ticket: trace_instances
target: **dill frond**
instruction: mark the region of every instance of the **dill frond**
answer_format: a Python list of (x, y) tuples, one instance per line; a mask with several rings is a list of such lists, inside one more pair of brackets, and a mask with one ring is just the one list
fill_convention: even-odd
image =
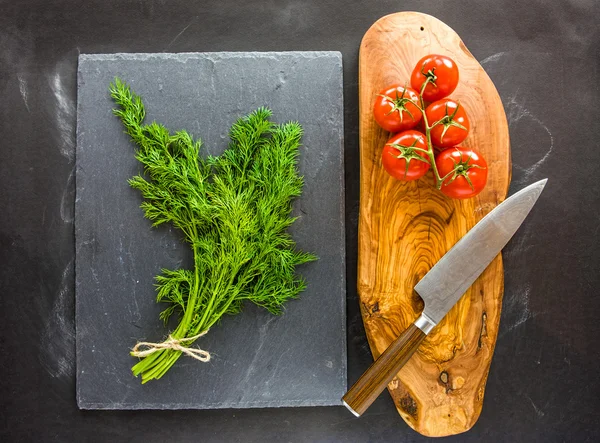
[[(315, 260), (317, 256), (298, 250), (287, 229), (295, 220), (291, 215), (292, 201), (302, 193), (303, 179), (298, 173), (297, 164), (303, 128), (296, 121), (278, 125), (270, 121), (271, 110), (260, 108), (237, 121), (230, 130), (230, 144), (221, 156), (205, 157), (200, 156), (201, 142), (195, 140), (185, 131), (172, 132), (158, 123), (144, 124), (145, 110), (142, 99), (117, 77), (110, 86), (110, 93), (117, 106), (112, 112), (121, 119), (126, 132), (137, 146), (135, 157), (143, 166), (144, 174), (131, 178), (128, 184), (141, 192), (144, 200), (140, 207), (155, 226), (168, 222), (180, 230), (194, 253), (194, 269), (163, 270), (156, 278), (157, 301), (170, 305), (159, 316), (166, 324), (174, 314), (178, 317), (179, 325), (170, 335), (176, 339), (192, 337), (209, 329), (225, 315), (239, 313), (246, 299), (274, 314), (280, 314), (285, 301), (297, 297), (307, 284), (296, 272), (296, 266)], [(140, 360), (132, 369), (136, 376), (141, 374), (143, 382), (160, 378), (178, 359), (182, 352), (171, 349), (164, 349)]]

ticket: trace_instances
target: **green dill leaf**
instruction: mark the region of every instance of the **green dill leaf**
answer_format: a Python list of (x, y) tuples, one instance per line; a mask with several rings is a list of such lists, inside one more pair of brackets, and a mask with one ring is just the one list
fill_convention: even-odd
[[(185, 131), (172, 132), (156, 122), (144, 124), (145, 110), (142, 100), (126, 84), (116, 77), (109, 90), (117, 108), (113, 110), (136, 146), (135, 158), (143, 165), (143, 174), (132, 177), (129, 181), (130, 186), (140, 191), (143, 198), (141, 209), (154, 226), (169, 222), (182, 232), (194, 255), (194, 269), (164, 270), (156, 278), (157, 302), (169, 304), (159, 317), (166, 323), (175, 315), (180, 323), (170, 335), (175, 339), (193, 337), (217, 324), (224, 315), (234, 315), (241, 311), (246, 300), (275, 314), (281, 314), (286, 301), (297, 297), (306, 287), (306, 282), (296, 274), (296, 266), (316, 260), (315, 255), (297, 250), (296, 244), (287, 231), (296, 218), (291, 216), (293, 199), (301, 195), (304, 180), (296, 170), (303, 131), (299, 123), (274, 124), (270, 119), (272, 114), (268, 108), (260, 108), (235, 122), (231, 127), (229, 146), (220, 156), (200, 156), (201, 143)], [(162, 377), (181, 355), (181, 350), (163, 349), (141, 359), (132, 369), (135, 375), (141, 374), (143, 382)]]

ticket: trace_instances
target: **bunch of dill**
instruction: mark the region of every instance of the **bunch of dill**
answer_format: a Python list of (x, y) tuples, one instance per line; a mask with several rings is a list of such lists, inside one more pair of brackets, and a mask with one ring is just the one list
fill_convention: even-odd
[[(141, 192), (144, 199), (141, 208), (155, 226), (169, 222), (181, 231), (185, 240), (193, 250), (194, 269), (163, 270), (157, 278), (157, 301), (170, 304), (160, 315), (165, 322), (174, 314), (179, 317), (179, 324), (169, 337), (189, 347), (191, 340), (184, 340), (205, 332), (225, 314), (237, 314), (247, 299), (275, 314), (281, 313), (282, 305), (289, 299), (296, 297), (305, 287), (305, 281), (295, 273), (295, 266), (317, 259), (314, 255), (299, 251), (286, 229), (296, 220), (290, 216), (293, 199), (301, 194), (304, 179), (298, 174), (297, 165), (302, 129), (298, 123), (275, 124), (270, 121), (271, 110), (260, 108), (235, 123), (230, 130), (230, 144), (221, 156), (200, 157), (199, 152), (201, 144), (184, 131), (173, 133), (158, 123), (144, 124), (145, 110), (141, 98), (131, 91), (128, 85), (117, 78), (110, 86), (110, 93), (118, 107), (112, 112), (121, 119), (126, 131), (137, 146), (136, 157), (144, 166), (145, 177), (138, 175), (129, 180), (130, 185)], [(132, 371), (136, 376), (141, 374), (143, 383), (163, 376), (182, 354), (179, 349), (156, 349), (133, 366)]]

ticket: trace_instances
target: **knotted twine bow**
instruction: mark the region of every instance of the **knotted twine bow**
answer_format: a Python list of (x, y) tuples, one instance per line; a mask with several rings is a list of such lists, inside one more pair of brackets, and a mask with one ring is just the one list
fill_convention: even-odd
[[(211, 356), (209, 352), (198, 348), (190, 348), (181, 344), (187, 342), (191, 342), (207, 334), (209, 331), (208, 329), (199, 334), (191, 337), (185, 337), (177, 339), (169, 335), (167, 340), (160, 343), (144, 342), (138, 342), (133, 348), (131, 352), (131, 356), (142, 358), (164, 349), (170, 349), (177, 350), (197, 360), (204, 362), (210, 361)], [(141, 347), (145, 347), (149, 349), (140, 350)]]

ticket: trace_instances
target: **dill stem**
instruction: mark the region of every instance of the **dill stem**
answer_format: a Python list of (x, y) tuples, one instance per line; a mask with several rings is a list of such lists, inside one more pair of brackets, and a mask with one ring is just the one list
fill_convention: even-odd
[(153, 379), (157, 379), (164, 375), (168, 370), (177, 360), (181, 355), (181, 351), (170, 349), (165, 353), (163, 354), (159, 362), (149, 370), (142, 374), (142, 384)]
[[(179, 326), (173, 334), (174, 338), (182, 338), (186, 336), (196, 307), (196, 301), (198, 297), (199, 283), (199, 270), (197, 265), (198, 255), (198, 247), (192, 243), (192, 247), (194, 256), (194, 270), (195, 270), (193, 287), (187, 301), (184, 316)], [(198, 237), (196, 226), (191, 227), (194, 240)]]
[(148, 356), (143, 358), (136, 364), (132, 368), (132, 373), (136, 376), (144, 372), (154, 363), (159, 360), (164, 350), (160, 350)]
[(159, 379), (172, 367), (182, 354), (180, 351), (172, 351), (170, 355), (167, 358), (163, 359), (164, 361), (160, 367), (160, 370), (154, 374), (153, 379)]
[(232, 302), (234, 301), (235, 297), (230, 297), (223, 308), (217, 313), (213, 315), (212, 320), (211, 318), (208, 324), (207, 323), (206, 329), (210, 328), (215, 323), (221, 318), (228, 309)]

